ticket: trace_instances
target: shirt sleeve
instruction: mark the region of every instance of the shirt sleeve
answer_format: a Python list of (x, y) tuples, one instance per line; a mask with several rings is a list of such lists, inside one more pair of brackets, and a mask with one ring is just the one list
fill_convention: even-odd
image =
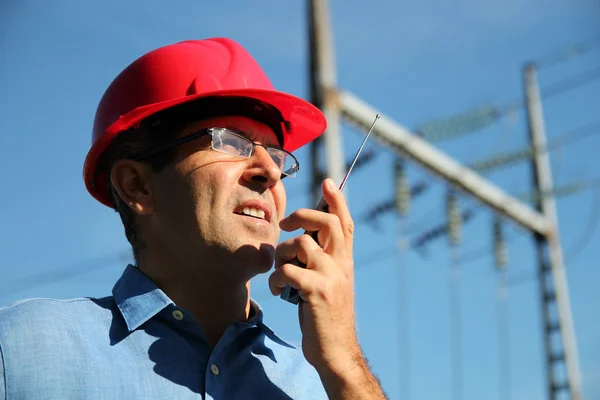
[(1, 342), (0, 344), (0, 400), (6, 400), (6, 380), (5, 376), (4, 359), (2, 351)]

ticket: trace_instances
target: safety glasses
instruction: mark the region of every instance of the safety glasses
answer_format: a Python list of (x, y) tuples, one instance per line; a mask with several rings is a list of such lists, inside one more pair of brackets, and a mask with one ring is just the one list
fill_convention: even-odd
[(276, 146), (264, 145), (256, 143), (246, 136), (240, 133), (227, 128), (213, 127), (211, 128), (206, 128), (188, 135), (171, 141), (162, 146), (151, 150), (135, 158), (137, 160), (143, 160), (165, 151), (200, 138), (207, 135), (211, 135), (211, 146), (213, 150), (230, 155), (243, 158), (248, 158), (252, 156), (257, 146), (263, 147), (268, 153), (281, 171), (282, 177), (294, 177), (299, 170), (299, 163), (295, 157), (290, 153)]

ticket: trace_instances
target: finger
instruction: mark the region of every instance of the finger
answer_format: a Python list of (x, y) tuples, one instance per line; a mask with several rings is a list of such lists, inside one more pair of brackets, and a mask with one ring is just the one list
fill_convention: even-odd
[(297, 259), (309, 268), (314, 268), (319, 264), (314, 262), (314, 258), (319, 256), (317, 255), (324, 252), (323, 250), (309, 235), (305, 234), (286, 241), (279, 244), (275, 250), (275, 268), (277, 269), (281, 266), (295, 259)]
[(329, 255), (346, 248), (346, 240), (342, 230), (342, 226), (339, 218), (335, 215), (325, 213), (320, 211), (307, 209), (299, 209), (280, 222), (281, 229), (287, 231), (293, 231), (299, 229), (303, 229), (308, 232), (318, 232), (317, 240), (319, 244)]
[(322, 186), (324, 196), (329, 206), (329, 213), (338, 217), (342, 230), (347, 248), (347, 250), (351, 252), (353, 247), (354, 231), (355, 228), (353, 220), (345, 199), (342, 193), (335, 184), (333, 180), (328, 178), (324, 182)]
[(320, 229), (329, 222), (329, 214), (313, 209), (302, 208), (295, 211), (285, 218), (280, 221), (280, 228), (286, 231), (290, 232), (301, 228), (308, 231), (316, 231)]
[(269, 277), (269, 287), (273, 295), (279, 295), (283, 292), (284, 288), (288, 285), (298, 290), (298, 292), (301, 298), (306, 301), (308, 299), (308, 295), (314, 291), (318, 281), (318, 273), (314, 271), (303, 269), (291, 264), (284, 264), (273, 272)]

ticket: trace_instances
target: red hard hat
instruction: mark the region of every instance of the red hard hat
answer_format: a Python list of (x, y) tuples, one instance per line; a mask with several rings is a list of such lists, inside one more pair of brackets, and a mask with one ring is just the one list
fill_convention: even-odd
[(272, 105), (280, 112), (285, 122), (283, 132), (283, 148), (291, 152), (313, 140), (325, 131), (327, 124), (324, 115), (317, 107), (298, 97), (275, 90), (267, 76), (252, 56), (239, 44), (229, 39), (214, 38), (204, 40), (184, 41), (156, 49), (138, 58), (117, 76), (106, 90), (97, 108), (93, 127), (92, 144), (84, 163), (83, 175), (86, 187), (92, 196), (103, 204), (112, 207), (106, 183), (109, 179), (103, 171), (96, 171), (99, 159), (119, 133), (134, 127), (144, 119), (162, 110), (207, 96), (242, 96)]

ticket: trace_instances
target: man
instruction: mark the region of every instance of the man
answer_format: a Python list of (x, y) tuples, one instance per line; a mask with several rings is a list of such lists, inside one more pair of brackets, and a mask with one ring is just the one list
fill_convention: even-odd
[[(354, 331), (353, 270), (353, 223), (342, 194), (330, 179), (323, 183), (323, 194), (329, 205), (329, 214), (303, 208), (285, 217), (286, 198), (282, 180), (295, 175), (300, 167), (291, 152), (319, 136), (327, 128), (324, 116), (307, 101), (274, 90), (258, 63), (238, 44), (225, 38), (176, 43), (152, 51), (136, 60), (115, 78), (101, 99), (94, 122), (92, 145), (84, 164), (84, 181), (92, 197), (120, 214), (136, 265), (128, 265), (109, 298), (60, 300), (42, 299), (21, 301), (0, 311), (0, 399), (321, 399), (380, 399), (385, 397), (363, 356)], [(279, 295), (287, 285), (297, 289), (301, 297), (298, 314), (302, 333), (301, 349), (283, 340), (264, 324), (260, 307), (250, 297), (250, 278), (270, 270), (276, 264), (268, 280), (273, 295)], [(278, 244), (280, 232), (299, 229), (318, 232), (318, 243), (306, 234)], [(307, 265), (306, 270), (289, 263), (296, 258)]]

